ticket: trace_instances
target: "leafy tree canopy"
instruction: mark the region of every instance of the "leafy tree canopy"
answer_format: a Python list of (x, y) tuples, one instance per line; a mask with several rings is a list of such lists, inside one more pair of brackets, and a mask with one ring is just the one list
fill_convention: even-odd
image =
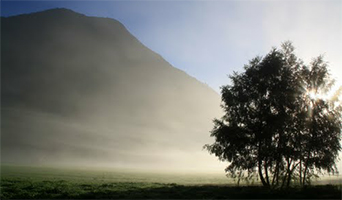
[(337, 173), (336, 164), (338, 153), (341, 149), (340, 143), (342, 126), (341, 107), (339, 103), (339, 94), (342, 90), (342, 86), (331, 99), (324, 97), (330, 90), (334, 82), (330, 77), (326, 63), (321, 56), (314, 59), (309, 65), (305, 65), (294, 53), (294, 48), (290, 42), (284, 42), (281, 49), (272, 49), (266, 56), (253, 58), (244, 68), (244, 72), (240, 73), (235, 72), (230, 77), (232, 84), (221, 87), (222, 99), (222, 104), (225, 114), (221, 119), (215, 119), (211, 136), (215, 138), (215, 143), (205, 145), (206, 149), (223, 161), (230, 161), (226, 169), (227, 175), (234, 178), (254, 181), (253, 177), (260, 178), (261, 183), (265, 186), (280, 187), (288, 186), (292, 183), (296, 182), (302, 185), (308, 184), (312, 178), (316, 177), (321, 173)]

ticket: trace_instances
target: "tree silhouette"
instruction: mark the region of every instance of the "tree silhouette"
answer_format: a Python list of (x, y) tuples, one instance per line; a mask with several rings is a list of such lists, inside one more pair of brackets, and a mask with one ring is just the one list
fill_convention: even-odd
[(244, 67), (245, 71), (241, 73), (234, 72), (230, 77), (232, 84), (221, 87), (222, 99), (222, 104), (225, 114), (221, 119), (215, 119), (211, 136), (215, 138), (215, 142), (211, 145), (207, 144), (205, 148), (212, 154), (216, 155), (221, 161), (230, 161), (226, 171), (230, 177), (237, 178), (239, 183), (241, 179), (248, 181), (256, 177), (260, 178), (261, 183), (265, 186), (280, 187), (289, 186), (292, 182), (296, 181), (303, 185), (309, 183), (311, 179), (324, 171), (331, 173), (337, 172), (335, 164), (340, 148), (341, 128), (341, 107), (338, 103), (338, 94), (331, 100), (323, 99), (323, 94), (328, 92), (333, 83), (329, 76), (326, 64), (320, 56), (313, 61), (309, 67), (305, 66), (294, 54), (294, 48), (290, 42), (285, 42), (280, 50), (273, 48), (264, 58), (258, 57), (254, 58)]

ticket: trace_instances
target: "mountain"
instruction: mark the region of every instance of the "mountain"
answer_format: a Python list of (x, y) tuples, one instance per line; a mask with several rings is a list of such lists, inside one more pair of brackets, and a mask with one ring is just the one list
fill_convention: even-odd
[(90, 17), (65, 9), (53, 9), (36, 13), (1, 18), (1, 124), (1, 153), (2, 163), (11, 163), (37, 165), (67, 165), (158, 168), (165, 169), (189, 169), (200, 170), (216, 166), (218, 162), (202, 149), (203, 144), (213, 142), (208, 133), (212, 127), (212, 119), (221, 115), (219, 95), (209, 87), (182, 71), (173, 67), (160, 56), (143, 45), (119, 22), (108, 18)]

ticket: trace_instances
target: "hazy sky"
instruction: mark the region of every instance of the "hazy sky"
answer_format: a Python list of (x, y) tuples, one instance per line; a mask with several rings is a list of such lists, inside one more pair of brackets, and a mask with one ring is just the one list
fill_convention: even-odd
[(51, 8), (61, 7), (68, 8), (87, 15), (113, 18), (118, 20), (126, 26), (130, 32), (149, 48), (160, 54), (175, 67), (182, 69), (190, 75), (207, 84), (219, 92), (219, 87), (228, 83), (227, 75), (235, 71), (241, 71), (244, 64), (257, 55), (265, 55), (274, 46), (279, 46), (284, 40), (292, 40), (297, 50), (297, 54), (307, 63), (314, 57), (323, 54), (330, 65), (331, 72), (335, 78), (342, 77), (342, 0), (330, 1), (326, 0), (318, 1), (223, 1), (181, 1), (111, 1), (106, 1), (1, 1), (1, 16), (8, 16), (39, 11)]

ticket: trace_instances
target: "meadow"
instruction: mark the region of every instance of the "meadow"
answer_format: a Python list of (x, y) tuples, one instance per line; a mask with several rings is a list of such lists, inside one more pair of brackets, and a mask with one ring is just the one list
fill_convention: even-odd
[(241, 199), (260, 198), (265, 199), (270, 198), (299, 199), (304, 198), (311, 199), (315, 198), (320, 199), (324, 198), (329, 199), (341, 199), (341, 184), (335, 180), (336, 185), (330, 184), (326, 185), (327, 181), (321, 183), (321, 185), (315, 185), (301, 189), (295, 187), (282, 190), (272, 190), (264, 188), (257, 184), (251, 185), (236, 186), (232, 180), (226, 178), (224, 174), (211, 174), (185, 173), (177, 172), (177, 173), (138, 171), (123, 169), (109, 170), (111, 169), (82, 169), (43, 167), (39, 167), (4, 165), (1, 168), (1, 199), (109, 199), (204, 199)]

